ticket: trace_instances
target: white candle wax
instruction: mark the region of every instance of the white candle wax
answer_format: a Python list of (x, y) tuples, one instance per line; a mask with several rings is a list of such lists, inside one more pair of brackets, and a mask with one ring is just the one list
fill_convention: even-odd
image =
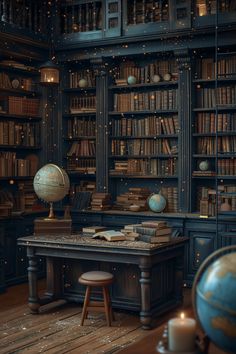
[(194, 319), (190, 318), (186, 318), (182, 317), (183, 318), (174, 318), (168, 321), (168, 346), (170, 351), (185, 352), (192, 351), (194, 350), (196, 334), (196, 322)]

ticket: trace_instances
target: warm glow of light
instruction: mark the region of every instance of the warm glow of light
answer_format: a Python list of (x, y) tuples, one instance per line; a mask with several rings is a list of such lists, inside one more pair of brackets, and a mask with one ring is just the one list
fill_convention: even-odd
[(185, 318), (185, 314), (183, 312), (180, 314), (180, 318), (183, 319)]

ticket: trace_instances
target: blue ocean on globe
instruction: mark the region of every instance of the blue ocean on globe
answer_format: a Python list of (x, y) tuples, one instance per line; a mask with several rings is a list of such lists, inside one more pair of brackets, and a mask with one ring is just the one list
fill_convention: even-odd
[(215, 345), (230, 353), (236, 353), (236, 253), (234, 252), (222, 256), (210, 265), (203, 274), (197, 286), (195, 295), (196, 301), (196, 308), (198, 317), (200, 321), (201, 325), (205, 332)]
[(152, 210), (154, 212), (161, 212), (165, 209), (166, 205), (166, 199), (160, 194), (154, 194), (150, 196), (148, 200), (148, 205), (151, 211)]

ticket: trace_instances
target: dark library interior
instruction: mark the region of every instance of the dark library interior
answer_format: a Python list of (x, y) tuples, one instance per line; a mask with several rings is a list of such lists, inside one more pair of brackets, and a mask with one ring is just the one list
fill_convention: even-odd
[[(129, 354), (177, 353), (199, 354), (236, 353), (236, 321), (233, 294), (236, 289), (235, 279), (236, 223), (236, 0), (34, 0), (0, 0), (0, 254), (1, 346), (0, 353), (58, 353)], [(93, 299), (97, 305), (87, 299), (94, 287)], [(92, 314), (102, 308), (106, 314)], [(95, 272), (90, 278), (84, 280), (88, 272)], [(185, 318), (178, 317), (184, 311)]]

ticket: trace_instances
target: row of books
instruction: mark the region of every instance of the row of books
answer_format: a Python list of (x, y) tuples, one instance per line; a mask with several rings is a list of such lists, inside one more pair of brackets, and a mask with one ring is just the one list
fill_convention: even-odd
[(173, 176), (177, 176), (178, 170), (178, 164), (177, 159), (172, 158), (167, 160), (159, 159), (127, 159), (127, 161), (114, 161), (114, 169), (109, 170), (110, 175), (131, 175), (154, 176), (160, 177)]
[(229, 55), (228, 57), (217, 59), (217, 65), (214, 58), (207, 58), (197, 59), (196, 68), (196, 78), (207, 80), (210, 79), (215, 79), (217, 73), (219, 77), (228, 77), (235, 76), (236, 74), (236, 55)]
[(86, 80), (87, 85), (88, 87), (92, 87), (95, 86), (95, 74), (93, 70), (88, 69), (84, 69), (84, 70), (77, 71), (73, 71), (69, 73), (69, 87), (72, 88), (78, 88), (79, 86), (79, 81), (82, 79)]
[(39, 112), (40, 100), (36, 98), (30, 98), (14, 96), (8, 96), (8, 113), (11, 114), (29, 116), (38, 116)]
[(225, 136), (221, 137), (217, 137), (217, 143), (215, 137), (201, 137), (197, 138), (197, 143), (196, 150), (197, 154), (202, 154), (213, 155), (217, 153), (215, 152), (222, 153), (232, 153), (236, 152), (236, 136)]
[(86, 156), (94, 156), (96, 153), (96, 144), (94, 140), (91, 140), (86, 139), (82, 140), (73, 142), (68, 152), (67, 151), (67, 156), (70, 157), (73, 155), (77, 156), (75, 157)]
[(216, 131), (221, 132), (235, 131), (236, 133), (236, 113), (218, 113), (216, 118), (215, 113), (202, 112), (198, 112), (196, 117), (195, 130), (196, 133), (215, 133)]
[(166, 1), (162, 0), (158, 0), (153, 2), (152, 0), (147, 0), (143, 1), (139, 1), (131, 2), (127, 8), (128, 25), (134, 25), (144, 23), (157, 22), (168, 21), (169, 19), (169, 8), (170, 7), (166, 6)]
[(32, 181), (25, 181), (23, 182), (19, 182), (18, 185), (18, 189), (15, 195), (15, 209), (19, 211), (31, 211), (33, 210), (35, 205), (38, 203), (38, 199), (34, 191), (33, 185)]
[(70, 138), (74, 138), (86, 136), (88, 137), (91, 136), (95, 136), (96, 132), (96, 122), (93, 118), (89, 117), (88, 118), (83, 117), (83, 118), (74, 117), (73, 119), (69, 119), (68, 122), (68, 137)]
[(228, 86), (224, 86), (216, 88), (198, 88), (196, 92), (196, 101), (197, 107), (208, 108), (213, 108), (217, 105), (235, 105), (236, 101), (236, 85), (230, 85)]
[(41, 130), (39, 123), (16, 123), (16, 121), (0, 121), (0, 145), (12, 145), (23, 146), (36, 147), (40, 146), (40, 142)]
[(75, 171), (79, 173), (91, 174), (95, 174), (96, 172), (96, 160), (91, 158), (87, 159), (78, 159), (78, 157), (74, 155), (72, 157), (68, 157), (67, 162), (67, 170), (70, 171)]
[(29, 159), (16, 158), (16, 153), (12, 152), (6, 152), (2, 151), (1, 153), (0, 151), (0, 177), (10, 177), (23, 176), (21, 177), (30, 176), (34, 176), (37, 171), (37, 166)]
[(218, 175), (228, 175), (235, 176), (236, 174), (236, 158), (230, 159), (225, 158), (227, 159), (218, 159)]
[(166, 200), (167, 203), (165, 208), (165, 212), (173, 212), (175, 213), (179, 211), (178, 206), (178, 188), (169, 186), (170, 187), (161, 187), (160, 192)]
[(217, 12), (217, 7), (220, 13), (228, 12), (235, 11), (236, 11), (236, 5), (234, 1), (235, 0), (213, 0), (209, 1), (201, 0), (196, 0), (196, 15), (198, 16), (215, 15)]
[(177, 64), (176, 60), (172, 59), (166, 60), (157, 60), (144, 66), (137, 66), (134, 62), (130, 61), (121, 62), (117, 70), (116, 75), (117, 79), (126, 79), (125, 81), (127, 84), (127, 78), (130, 76), (134, 76), (136, 79), (136, 83), (146, 83), (153, 82), (154, 75), (159, 75), (162, 80), (168, 72), (170, 75), (172, 80), (178, 80), (178, 71)]
[(114, 111), (122, 112), (129, 111), (141, 111), (146, 110), (144, 111), (167, 110), (177, 110), (178, 105), (177, 92), (179, 92), (175, 89), (168, 90), (164, 90), (160, 91), (160, 90), (148, 92), (141, 92), (119, 93), (121, 94), (115, 93), (114, 96), (114, 102), (113, 107)]
[(121, 119), (113, 119), (111, 126), (111, 132), (113, 136), (151, 136), (165, 134), (177, 134), (179, 130), (179, 126), (178, 115), (167, 117), (151, 116), (139, 119), (129, 118), (122, 117)]
[(75, 5), (71, 4), (67, 4), (61, 8), (61, 31), (63, 34), (70, 33), (83, 32), (101, 30), (102, 28), (103, 13), (102, 8), (102, 1), (94, 1), (92, 2), (87, 2), (80, 4), (76, 3)]
[(153, 140), (149, 139), (133, 139), (128, 141), (124, 140), (111, 140), (111, 155), (118, 155), (122, 156), (131, 155), (137, 156), (148, 155), (155, 156), (158, 154), (165, 154), (169, 155), (178, 153), (177, 144), (177, 139), (166, 139), (158, 138)]
[(88, 112), (95, 112), (96, 110), (96, 96), (87, 95), (85, 96), (75, 96), (71, 97), (70, 102), (70, 113), (75, 114), (75, 113)]

